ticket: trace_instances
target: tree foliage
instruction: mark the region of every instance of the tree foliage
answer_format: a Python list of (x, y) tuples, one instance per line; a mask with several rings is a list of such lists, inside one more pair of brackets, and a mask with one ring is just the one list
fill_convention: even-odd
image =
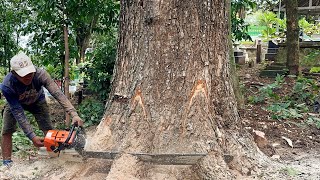
[[(115, 56), (116, 46), (116, 36), (114, 32), (117, 31), (118, 20), (118, 16), (120, 9), (120, 5), (118, 0), (54, 0), (50, 1), (42, 0), (27, 0), (22, 2), (21, 0), (5, 0), (0, 2), (1, 17), (0, 44), (0, 62), (2, 66), (8, 66), (9, 59), (18, 51), (17, 47), (19, 36), (30, 36), (29, 40), (27, 44), (27, 50), (32, 57), (33, 61), (37, 66), (46, 67), (52, 74), (55, 79), (62, 79), (64, 72), (64, 66), (65, 52), (63, 28), (65, 24), (68, 26), (68, 37), (70, 53), (70, 71), (74, 66), (71, 64), (76, 61), (87, 61), (85, 65), (86, 73), (85, 75), (88, 80), (90, 89), (98, 93), (100, 97), (106, 98), (110, 83)], [(89, 54), (88, 60), (84, 60), (85, 54)], [(90, 51), (86, 51), (89, 47)]]
[(111, 34), (107, 36), (96, 35), (96, 40), (94, 43), (94, 47), (95, 51), (89, 52), (87, 61), (83, 65), (81, 69), (82, 72), (85, 72), (85, 83), (87, 83), (89, 89), (93, 92), (98, 95), (100, 100), (106, 100), (108, 94), (110, 90), (111, 80), (113, 73), (113, 69), (116, 56), (116, 47), (117, 39), (115, 34)]
[[(84, 54), (89, 44), (90, 38), (93, 32), (102, 33), (109, 32), (112, 28), (116, 26), (118, 22), (119, 4), (112, 0), (97, 0), (85, 1), (71, 0), (73, 1), (68, 1), (67, 8), (71, 10), (69, 10), (68, 17), (71, 22), (72, 28), (76, 35), (76, 41), (78, 49), (78, 55), (80, 56), (76, 62), (84, 61)], [(78, 11), (74, 11), (75, 8)]]
[(231, 27), (232, 31), (233, 39), (239, 41), (244, 40), (248, 40), (253, 41), (248, 33), (248, 30), (249, 24), (246, 24), (244, 20), (244, 15), (243, 15), (246, 11), (246, 10), (255, 8), (256, 4), (254, 1), (250, 0), (232, 0), (231, 3)]
[[(92, 0), (88, 1), (70, 0), (65, 1), (65, 6), (63, 6), (60, 0), (51, 1), (37, 0), (29, 0), (30, 12), (32, 14), (26, 28), (24, 29), (24, 33), (33, 35), (32, 39), (29, 44), (32, 49), (32, 53), (34, 54), (34, 58), (43, 65), (53, 64), (55, 66), (62, 66), (64, 58), (63, 29), (63, 24), (67, 23), (69, 27), (69, 37), (70, 57), (71, 61), (77, 60), (78, 63), (81, 55), (84, 59), (84, 54), (90, 43), (92, 33), (97, 32), (102, 34), (107, 32), (117, 24), (119, 4), (116, 0)], [(62, 9), (65, 9), (66, 17), (63, 17)]]
[(10, 67), (9, 62), (10, 58), (15, 54), (18, 49), (17, 41), (15, 40), (14, 36), (17, 36), (19, 33), (19, 29), (20, 23), (18, 24), (15, 22), (22, 22), (23, 18), (23, 17), (20, 13), (16, 13), (17, 8), (23, 4), (19, 5), (16, 1), (6, 2), (8, 1), (1, 1), (0, 4), (0, 65), (7, 68), (8, 72)]
[(255, 0), (256, 4), (257, 4), (257, 8), (262, 9), (270, 9), (274, 8), (277, 4), (278, 2), (279, 4), (279, 0)]

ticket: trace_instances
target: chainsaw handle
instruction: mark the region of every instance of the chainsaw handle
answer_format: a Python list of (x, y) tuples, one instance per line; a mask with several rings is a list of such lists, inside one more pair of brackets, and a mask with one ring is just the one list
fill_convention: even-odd
[(71, 127), (71, 128), (67, 137), (64, 143), (68, 144), (69, 141), (75, 129), (76, 126), (77, 128), (78, 124), (76, 121)]

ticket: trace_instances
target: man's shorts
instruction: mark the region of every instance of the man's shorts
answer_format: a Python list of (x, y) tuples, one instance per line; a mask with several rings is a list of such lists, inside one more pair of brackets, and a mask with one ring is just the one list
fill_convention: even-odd
[[(49, 130), (53, 129), (52, 122), (51, 124), (49, 113), (49, 108), (46, 101), (44, 100), (40, 102), (36, 102), (30, 105), (22, 105), (23, 109), (31, 113), (35, 118), (40, 129), (45, 132)], [(3, 111), (3, 120), (2, 135), (8, 133), (12, 133), (16, 131), (17, 127), (17, 122), (10, 110), (9, 104), (6, 104)]]

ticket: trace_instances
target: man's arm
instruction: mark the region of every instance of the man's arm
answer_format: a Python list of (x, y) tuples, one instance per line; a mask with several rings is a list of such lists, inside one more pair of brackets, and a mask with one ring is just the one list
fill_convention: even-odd
[(27, 118), (22, 107), (19, 102), (18, 99), (17, 95), (10, 89), (8, 87), (4, 86), (1, 85), (2, 93), (6, 99), (10, 107), (11, 112), (21, 128), (27, 137), (31, 140), (36, 136), (36, 135), (33, 130), (31, 125), (27, 119)]
[(60, 104), (65, 110), (68, 114), (69, 113), (72, 119), (77, 116), (78, 117), (79, 117), (74, 107), (68, 99), (63, 93), (51, 77), (45, 70), (41, 70), (41, 77), (40, 77), (44, 85), (44, 86), (49, 92)]

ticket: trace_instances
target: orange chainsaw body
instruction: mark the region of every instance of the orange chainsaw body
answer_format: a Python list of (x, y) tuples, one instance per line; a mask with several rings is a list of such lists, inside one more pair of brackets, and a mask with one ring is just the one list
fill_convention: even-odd
[(71, 145), (75, 139), (76, 133), (77, 132), (73, 131), (71, 137), (67, 143), (66, 141), (69, 135), (70, 131), (62, 130), (49, 130), (46, 135), (44, 139), (44, 145), (46, 148), (48, 152), (55, 151), (53, 150), (60, 146), (59, 145), (64, 143), (66, 145)]

